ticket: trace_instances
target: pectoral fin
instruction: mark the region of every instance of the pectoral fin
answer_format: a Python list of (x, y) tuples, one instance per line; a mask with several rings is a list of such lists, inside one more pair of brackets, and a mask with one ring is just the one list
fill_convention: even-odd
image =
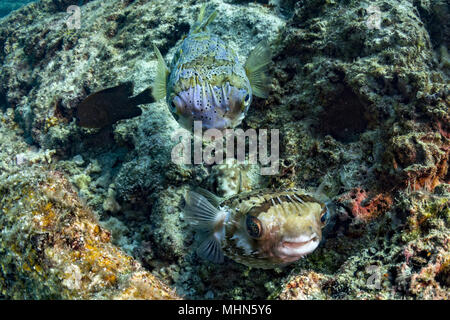
[(221, 242), (224, 236), (224, 222), (226, 214), (208, 201), (207, 197), (214, 202), (217, 201), (212, 194), (205, 190), (201, 189), (196, 190), (201, 190), (202, 194), (192, 191), (188, 191), (185, 196), (185, 200), (186, 204), (183, 210), (185, 218), (190, 224), (203, 233), (203, 238), (201, 243), (197, 249), (197, 254), (203, 258), (218, 263), (223, 262), (224, 257), (221, 247)]
[(152, 91), (152, 94), (156, 101), (166, 97), (166, 89), (167, 79), (169, 74), (169, 70), (160, 52), (157, 47), (153, 44), (154, 50), (158, 60), (157, 69), (156, 75)]
[(211, 234), (205, 238), (199, 246), (196, 251), (198, 256), (199, 256), (204, 259), (211, 261), (215, 263), (222, 263), (224, 260), (224, 256), (221, 248), (220, 241), (220, 240), (216, 238), (213, 234)]
[(222, 200), (222, 199), (209, 191), (205, 189), (198, 187), (194, 189), (195, 192), (201, 195), (207, 199), (215, 208), (218, 208)]
[(271, 58), (271, 52), (270, 47), (266, 40), (264, 40), (259, 43), (256, 46), (251, 52), (244, 66), (248, 78), (251, 85), (252, 89), (254, 95), (263, 98), (267, 98), (269, 90), (270, 80), (266, 73), (268, 64), (272, 61)]
[(188, 191), (186, 194), (185, 199), (186, 205), (183, 210), (184, 211), (186, 220), (199, 229), (205, 230), (209, 232), (214, 230), (216, 224), (221, 220), (222, 212), (218, 208), (214, 206), (202, 195), (196, 192)]

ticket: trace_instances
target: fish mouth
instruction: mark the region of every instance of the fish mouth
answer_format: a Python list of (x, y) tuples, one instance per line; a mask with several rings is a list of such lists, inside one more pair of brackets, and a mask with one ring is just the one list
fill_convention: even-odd
[(294, 258), (299, 258), (308, 254), (314, 251), (317, 247), (320, 241), (318, 236), (315, 233), (311, 236), (301, 236), (294, 238), (290, 238), (286, 239), (281, 242), (281, 246), (279, 248), (280, 253), (286, 256)]

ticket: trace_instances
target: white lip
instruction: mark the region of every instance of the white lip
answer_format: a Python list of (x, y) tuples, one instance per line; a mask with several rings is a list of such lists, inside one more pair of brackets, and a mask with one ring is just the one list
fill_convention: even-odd
[(285, 255), (288, 256), (300, 257), (308, 254), (314, 251), (317, 247), (320, 241), (316, 234), (311, 235), (313, 236), (301, 236), (294, 238), (287, 238), (283, 240), (279, 249), (280, 252)]

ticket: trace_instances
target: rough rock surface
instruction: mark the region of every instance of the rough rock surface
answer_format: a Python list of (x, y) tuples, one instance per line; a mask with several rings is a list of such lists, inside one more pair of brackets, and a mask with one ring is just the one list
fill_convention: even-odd
[[(195, 255), (196, 238), (181, 217), (182, 194), (191, 184), (225, 192), (236, 189), (236, 174), (205, 166), (181, 166), (171, 163), (172, 133), (180, 129), (162, 101), (142, 106), (142, 116), (117, 123), (110, 131), (78, 128), (74, 119), (76, 105), (90, 93), (126, 81), (134, 81), (136, 94), (153, 84), (157, 60), (150, 48), (156, 43), (167, 62), (195, 19), (201, 4), (194, 1), (83, 1), (80, 29), (67, 30), (65, 10), (71, 1), (45, 0), (27, 5), (0, 21), (0, 140), (0, 183), (1, 199), (0, 278), (1, 295), (10, 298), (153, 298), (176, 297), (166, 285), (185, 298), (376, 299), (441, 299), (450, 297), (449, 121), (448, 75), (449, 13), (444, 1), (366, 1), (209, 1), (208, 10), (216, 9), (219, 13), (211, 28), (234, 47), (242, 61), (257, 42), (267, 37), (275, 54), (271, 68), (272, 86), (268, 100), (255, 99), (242, 128), (280, 128), (280, 174), (263, 180), (272, 188), (299, 187), (319, 190), (336, 205), (322, 246), (308, 257), (284, 269), (266, 270), (250, 269), (227, 259), (222, 266), (202, 261)], [(248, 174), (251, 189), (261, 179)], [(73, 257), (70, 264), (64, 264), (62, 258)], [(93, 259), (93, 255), (105, 255), (105, 260)], [(59, 184), (58, 193), (49, 187)], [(26, 293), (25, 285), (34, 289)]]

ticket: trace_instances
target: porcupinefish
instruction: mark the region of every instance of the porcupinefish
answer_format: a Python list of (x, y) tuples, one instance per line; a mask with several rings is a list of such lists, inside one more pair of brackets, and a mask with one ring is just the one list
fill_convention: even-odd
[(102, 128), (110, 126), (120, 120), (132, 118), (141, 115), (143, 111), (136, 105), (152, 103), (154, 100), (151, 94), (151, 88), (147, 88), (137, 95), (133, 97), (133, 82), (125, 82), (113, 87), (104, 89), (91, 94), (80, 103), (77, 107), (77, 112), (78, 124), (83, 127), (90, 128)]
[(244, 118), (252, 101), (253, 95), (266, 99), (270, 80), (265, 73), (268, 65), (271, 61), (271, 53), (268, 43), (264, 40), (257, 45), (250, 53), (244, 65), (240, 63), (237, 54), (223, 41), (216, 35), (209, 32), (207, 27), (218, 13), (215, 11), (205, 19), (205, 4), (201, 9), (197, 21), (192, 27), (189, 34), (183, 41), (174, 56), (169, 69), (159, 50), (154, 46), (158, 61), (157, 72), (153, 88), (153, 95), (156, 100), (165, 98), (171, 112), (180, 125), (191, 131), (194, 121), (201, 121), (203, 129), (217, 128), (215, 129), (233, 128), (240, 124)]
[(300, 190), (295, 189), (279, 192), (265, 189), (237, 194), (226, 199), (222, 199), (206, 190), (198, 188), (187, 192), (185, 198), (184, 216), (203, 236), (202, 242), (197, 249), (197, 254), (201, 257), (217, 263), (223, 262), (224, 255), (238, 262), (248, 266), (267, 269), (284, 266), (293, 262), (314, 251), (322, 240), (322, 229), (326, 224), (329, 214), (327, 206), (313, 197)]

